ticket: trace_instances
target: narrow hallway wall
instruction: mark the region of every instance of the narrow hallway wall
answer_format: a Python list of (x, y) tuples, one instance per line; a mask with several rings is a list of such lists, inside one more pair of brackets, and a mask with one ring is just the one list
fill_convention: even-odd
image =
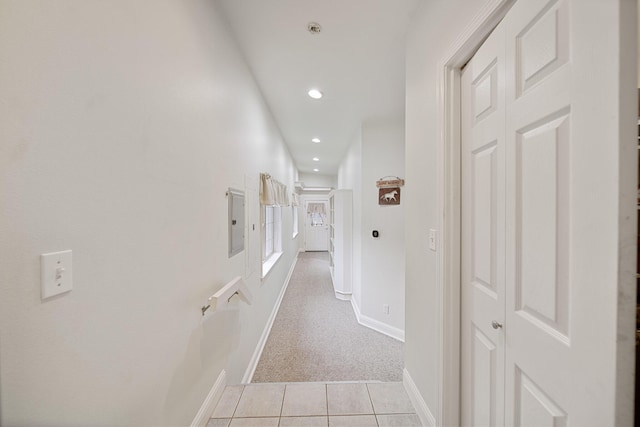
[[(364, 123), (355, 137), (339, 169), (338, 180), (339, 188), (353, 189), (353, 291), (352, 302), (361, 323), (399, 339), (404, 340), (405, 303), (404, 298), (404, 239), (404, 207), (403, 202), (396, 206), (379, 206), (376, 181), (387, 175), (404, 177), (404, 118), (394, 120), (370, 121)], [(371, 233), (374, 229), (379, 231), (379, 238), (373, 238)], [(383, 305), (389, 305), (389, 314), (383, 313)]]
[(353, 217), (352, 228), (353, 232), (352, 261), (353, 259), (352, 274), (352, 302), (358, 306), (361, 304), (362, 286), (362, 236), (359, 231), (362, 227), (362, 129), (359, 127), (353, 138), (348, 150), (339, 168), (338, 175), (338, 189), (349, 189), (353, 190), (353, 207), (352, 211)]
[[(362, 275), (363, 291), (361, 305), (362, 313), (387, 327), (389, 332), (398, 337), (404, 338), (405, 298), (405, 202), (402, 196), (404, 188), (400, 187), (400, 205), (379, 205), (379, 192), (375, 182), (386, 176), (396, 176), (404, 180), (405, 168), (405, 144), (404, 117), (394, 120), (367, 122), (363, 126), (362, 171)], [(379, 230), (379, 238), (372, 238), (372, 230)], [(389, 313), (383, 313), (383, 305), (389, 305)]]
[[(246, 197), (257, 197), (258, 173), (268, 172), (292, 189), (297, 172), (280, 134), (233, 39), (212, 2), (201, 0), (162, 2), (148, 0), (102, 2), (21, 0), (0, 2), (0, 207), (0, 425), (97, 425), (166, 426), (189, 425), (222, 370), (226, 371), (229, 383), (240, 382), (296, 254), (297, 242), (291, 238), (291, 208), (283, 208), (283, 256), (262, 283), (258, 264), (245, 269), (245, 253), (227, 258), (227, 187), (254, 189)], [(73, 249), (73, 291), (42, 301), (40, 297), (40, 253)], [(249, 272), (246, 280), (254, 296), (254, 304), (202, 317), (200, 309), (208, 297), (232, 278)], [(259, 251), (259, 241), (252, 241), (252, 250)]]
[[(407, 92), (406, 111), (406, 225), (406, 333), (405, 366), (425, 402), (433, 411), (436, 407), (439, 375), (438, 368), (439, 347), (438, 316), (440, 311), (437, 283), (437, 253), (428, 249), (428, 233), (430, 228), (436, 228), (438, 223), (437, 188), (438, 177), (437, 124), (437, 64), (465, 27), (487, 1), (450, 0), (446, 2), (421, 3), (415, 12), (408, 36), (406, 75)], [(427, 42), (436, 39), (438, 43)]]

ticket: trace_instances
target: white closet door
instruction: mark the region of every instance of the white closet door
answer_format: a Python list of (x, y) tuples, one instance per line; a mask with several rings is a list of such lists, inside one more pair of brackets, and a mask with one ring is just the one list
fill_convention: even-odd
[(590, 93), (603, 82), (602, 77), (618, 78), (593, 60), (607, 55), (607, 42), (589, 38), (603, 14), (616, 12), (615, 2), (575, 0), (519, 0), (465, 68), (462, 77), (462, 217), (461, 414), (463, 425), (552, 427), (620, 425), (616, 417), (619, 400), (627, 397), (618, 394), (616, 365), (627, 331), (618, 332), (618, 285), (616, 208), (597, 201), (593, 194), (607, 198), (608, 191), (617, 191), (618, 161), (607, 157), (618, 146), (602, 139), (618, 133), (614, 102), (618, 94), (607, 94), (612, 99), (595, 100)]
[(593, 126), (601, 117), (593, 116), (593, 122), (574, 123), (573, 111), (577, 106), (571, 84), (576, 70), (571, 61), (572, 54), (590, 55), (590, 52), (572, 52), (571, 9), (585, 8), (584, 1), (518, 1), (504, 21), (507, 46), (506, 55), (512, 74), (508, 80), (506, 106), (507, 138), (507, 262), (506, 325), (507, 337), (506, 366), (507, 409), (505, 423), (509, 425), (547, 427), (614, 425), (614, 419), (596, 422), (601, 413), (599, 396), (604, 397), (616, 383), (602, 384), (594, 372), (604, 368), (607, 352), (615, 351), (616, 330), (590, 329), (588, 322), (577, 322), (576, 314), (598, 307), (598, 316), (606, 315), (607, 306), (591, 305), (590, 291), (571, 277), (572, 252), (579, 249), (572, 242), (572, 235), (581, 232), (571, 227), (572, 214), (582, 215), (571, 210), (572, 189), (587, 184), (572, 180), (572, 161), (580, 157), (580, 142), (572, 137), (572, 126)]
[(462, 248), (461, 258), (462, 262), (461, 375), (461, 414), (462, 424), (466, 426), (501, 426), (504, 421), (504, 373), (505, 339), (503, 330), (505, 302), (505, 238), (504, 234), (505, 212), (505, 174), (504, 39), (502, 29), (499, 25), (465, 68), (462, 77)]

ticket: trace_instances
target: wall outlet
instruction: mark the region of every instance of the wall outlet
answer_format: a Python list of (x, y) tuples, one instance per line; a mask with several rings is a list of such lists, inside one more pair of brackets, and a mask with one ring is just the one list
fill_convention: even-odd
[(382, 310), (384, 314), (389, 314), (389, 305), (387, 304), (383, 304), (383, 306)]

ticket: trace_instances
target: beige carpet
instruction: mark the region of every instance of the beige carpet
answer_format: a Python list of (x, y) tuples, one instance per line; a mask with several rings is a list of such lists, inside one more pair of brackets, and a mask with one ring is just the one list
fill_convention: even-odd
[(403, 343), (358, 324), (350, 303), (335, 298), (328, 268), (330, 256), (325, 252), (307, 252), (300, 254), (290, 282), (253, 378), (253, 382), (370, 381), (394, 382), (402, 380), (403, 358)]

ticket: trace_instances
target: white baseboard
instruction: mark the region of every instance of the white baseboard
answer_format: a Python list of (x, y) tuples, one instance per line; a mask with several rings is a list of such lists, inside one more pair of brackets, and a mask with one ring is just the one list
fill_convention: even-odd
[(221, 397), (225, 387), (226, 387), (226, 371), (222, 370), (213, 386), (209, 392), (202, 405), (191, 424), (191, 427), (205, 427), (214, 411), (217, 404)]
[(280, 307), (282, 300), (287, 289), (292, 275), (298, 259), (296, 255), (284, 283), (279, 295), (265, 327), (242, 379), (242, 384), (247, 384), (251, 382), (265, 345)]
[(367, 327), (390, 337), (402, 342), (404, 342), (405, 336), (404, 330), (394, 327), (369, 317), (362, 314), (354, 298), (351, 298), (351, 303), (357, 320), (360, 325)]
[(352, 294), (347, 294), (336, 291), (334, 291), (335, 297), (338, 299), (345, 301), (350, 301), (352, 296)]
[(408, 371), (407, 372), (406, 367), (403, 371), (403, 385), (421, 421), (421, 424), (426, 427), (436, 427), (436, 420), (426, 403), (420, 394)]

